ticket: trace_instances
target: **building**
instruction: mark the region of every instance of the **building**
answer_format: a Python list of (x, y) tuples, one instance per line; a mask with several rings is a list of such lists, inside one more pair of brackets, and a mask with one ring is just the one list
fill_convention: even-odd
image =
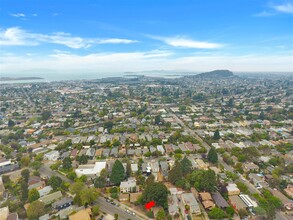
[(43, 204), (48, 205), (62, 198), (63, 196), (61, 192), (62, 191), (59, 191), (52, 193), (42, 197), (38, 199), (39, 201), (45, 203)]
[(8, 206), (6, 207), (0, 208), (0, 220), (6, 220), (9, 214), (9, 210)]
[(44, 160), (55, 161), (57, 161), (60, 156), (59, 152), (54, 150), (54, 151), (49, 152), (45, 154), (44, 155)]
[(100, 162), (95, 162), (95, 164), (80, 165), (76, 170), (75, 168), (75, 172), (78, 178), (83, 175), (85, 175), (91, 177), (99, 176), (101, 171), (106, 168), (106, 162), (104, 161), (98, 161)]
[(183, 193), (182, 196), (182, 201), (184, 205), (188, 205), (190, 208), (190, 212), (191, 214), (200, 215), (201, 213), (201, 211), (199, 205), (194, 196), (192, 193)]
[(196, 159), (195, 161), (197, 164), (199, 169), (206, 170), (208, 170), (209, 166), (209, 165), (205, 163), (202, 159)]
[(239, 196), (246, 205), (250, 208), (254, 208), (258, 206), (256, 202), (249, 197), (248, 195), (242, 194), (240, 195)]
[(68, 197), (65, 197), (53, 203), (52, 206), (53, 209), (57, 209), (59, 211), (68, 207), (72, 205), (73, 203), (73, 199)]
[(261, 175), (254, 173), (250, 173), (249, 175), (250, 181), (254, 184), (256, 188), (261, 189), (259, 188), (267, 187), (268, 185), (266, 181), (265, 183), (264, 177)]
[(224, 209), (230, 206), (229, 205), (227, 202), (219, 192), (214, 192), (213, 194), (212, 192), (212, 197), (216, 205), (220, 208)]
[(122, 181), (120, 184), (120, 193), (124, 193), (137, 192), (137, 190), (136, 179), (134, 178), (128, 178), (128, 180), (126, 181)]
[(40, 197), (42, 197), (49, 194), (53, 189), (51, 186), (47, 186), (43, 187), (43, 188), (38, 190)]
[(293, 200), (293, 185), (289, 184), (288, 185), (286, 189), (284, 189), (284, 190), (288, 196), (292, 198)]
[(91, 220), (91, 209), (89, 208), (85, 209), (83, 209), (77, 212), (76, 213), (69, 216), (69, 220)]
[(28, 183), (28, 189), (30, 190), (34, 188), (38, 190), (44, 188), (45, 186), (45, 181), (43, 181), (40, 177), (36, 176), (31, 176), (30, 178), (29, 176)]
[(226, 189), (228, 193), (229, 196), (235, 195), (239, 195), (240, 194), (240, 190), (238, 189), (237, 185), (233, 183), (229, 183), (226, 187)]
[(204, 208), (210, 210), (215, 207), (215, 205), (212, 198), (211, 194), (208, 192), (200, 192), (199, 195), (199, 197), (201, 201)]
[(11, 159), (7, 159), (1, 158), (0, 161), (0, 174), (1, 174), (13, 171), (19, 168), (19, 166), (17, 162), (12, 162)]
[(229, 202), (233, 208), (237, 211), (241, 210), (242, 209), (246, 209), (247, 207), (247, 205), (242, 201), (238, 195), (232, 195), (227, 197), (229, 197)]
[(270, 189), (269, 187), (269, 191), (273, 194), (272, 195), (278, 198), (282, 203), (284, 207), (288, 210), (293, 210), (293, 201), (286, 197), (283, 193), (276, 189)]
[(242, 166), (242, 167), (244, 171), (245, 172), (247, 173), (253, 171), (259, 171), (259, 166), (255, 164), (252, 162), (248, 163), (244, 163)]
[(5, 187), (3, 183), (2, 176), (0, 176), (0, 197), (1, 199), (5, 191)]
[(7, 220), (18, 220), (19, 218), (17, 213), (12, 213), (8, 215), (6, 219)]
[(172, 216), (176, 216), (174, 215), (179, 214), (179, 208), (178, 199), (176, 195), (168, 195), (168, 208), (169, 214)]

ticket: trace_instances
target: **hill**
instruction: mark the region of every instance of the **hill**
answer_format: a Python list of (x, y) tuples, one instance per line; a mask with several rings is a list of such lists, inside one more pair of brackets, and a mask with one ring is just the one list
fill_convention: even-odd
[(196, 75), (190, 76), (187, 77), (198, 78), (206, 78), (204, 79), (212, 78), (210, 79), (215, 78), (226, 78), (235, 76), (232, 71), (226, 70), (213, 70), (215, 71), (201, 73)]

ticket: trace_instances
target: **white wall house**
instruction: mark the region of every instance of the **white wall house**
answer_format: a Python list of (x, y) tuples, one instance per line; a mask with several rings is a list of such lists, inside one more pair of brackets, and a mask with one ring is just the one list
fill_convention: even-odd
[(99, 162), (95, 162), (95, 164), (80, 165), (76, 170), (75, 168), (75, 172), (77, 176), (78, 177), (79, 177), (83, 175), (90, 176), (99, 176), (101, 171), (106, 168), (106, 163), (105, 161), (101, 161)]
[(59, 160), (58, 159), (60, 155), (58, 151), (53, 151), (46, 153), (44, 156), (44, 160), (48, 160), (53, 161)]

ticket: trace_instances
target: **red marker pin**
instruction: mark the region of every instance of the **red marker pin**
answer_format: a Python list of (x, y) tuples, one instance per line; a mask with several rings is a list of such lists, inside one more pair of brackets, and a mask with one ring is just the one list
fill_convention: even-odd
[(145, 208), (148, 210), (155, 206), (155, 202), (153, 201), (151, 201), (145, 204)]

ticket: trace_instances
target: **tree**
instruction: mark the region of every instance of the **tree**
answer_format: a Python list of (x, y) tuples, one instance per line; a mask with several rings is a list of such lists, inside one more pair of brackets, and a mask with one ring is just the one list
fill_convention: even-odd
[(30, 190), (28, 194), (28, 199), (30, 203), (34, 202), (35, 201), (40, 198), (40, 197), (39, 193), (37, 189), (34, 188)]
[(85, 184), (82, 182), (78, 182), (71, 184), (69, 188), (70, 192), (73, 194), (77, 194), (82, 190), (85, 188)]
[(157, 214), (156, 217), (157, 220), (164, 220), (166, 216), (165, 211), (162, 209), (160, 209)]
[(214, 132), (213, 138), (214, 140), (218, 140), (222, 137), (220, 137), (220, 133), (218, 129)]
[(106, 179), (101, 177), (102, 176), (100, 176), (96, 178), (94, 182), (94, 186), (97, 188), (102, 188), (106, 186)]
[(45, 110), (47, 111), (43, 111), (41, 114), (41, 116), (42, 120), (46, 121), (50, 118), (52, 114), (51, 115), (51, 111)]
[(182, 174), (185, 176), (190, 173), (192, 172), (192, 164), (190, 160), (185, 156), (181, 161)]
[(8, 123), (8, 127), (10, 127), (10, 128), (14, 126), (15, 124), (15, 122), (13, 120), (9, 119)]
[(23, 180), (22, 182), (21, 180), (21, 193), (22, 191), (21, 196), (22, 201), (26, 201), (28, 197), (28, 183)]
[(172, 169), (169, 171), (168, 176), (168, 180), (173, 184), (174, 184), (178, 181), (182, 179), (183, 176), (182, 167), (181, 163), (177, 161)]
[(65, 157), (63, 160), (62, 164), (63, 168), (63, 169), (68, 170), (70, 170), (72, 167), (72, 162), (70, 158), (71, 157)]
[(228, 102), (228, 106), (231, 108), (235, 107), (234, 106), (234, 99), (232, 98), (230, 98)]
[(113, 166), (112, 171), (110, 176), (110, 180), (113, 184), (117, 185), (121, 183), (122, 179), (123, 181), (125, 177), (125, 172), (124, 168), (122, 164), (119, 160), (116, 160)]
[(161, 122), (161, 117), (162, 116), (159, 115), (155, 116), (155, 123), (154, 121), (155, 125), (159, 125)]
[(85, 206), (90, 204), (96, 200), (98, 196), (98, 193), (95, 188), (86, 188), (82, 190), (78, 193), (79, 195), (81, 200), (81, 204)]
[(200, 191), (205, 191), (212, 192), (216, 190), (217, 184), (216, 176), (214, 171), (210, 170), (204, 171), (206, 170), (195, 170), (197, 171), (193, 171), (190, 177), (190, 180), (193, 185), (194, 183), (195, 188)]
[(146, 180), (145, 182), (145, 186), (147, 186), (154, 183), (155, 181), (155, 176), (152, 174), (150, 174)]
[(114, 215), (114, 220), (118, 220), (119, 218), (119, 216), (116, 212)]
[(93, 217), (94, 216), (98, 216), (99, 215), (100, 207), (99, 205), (94, 205), (92, 208)]
[(37, 200), (37, 201), (32, 202), (28, 208), (27, 213), (28, 219), (30, 220), (34, 220), (39, 219), (39, 217), (45, 214), (45, 207), (44, 203)]
[(62, 179), (60, 177), (56, 176), (52, 176), (49, 180), (48, 183), (53, 189), (54, 190), (58, 189), (61, 185), (62, 183)]
[(218, 156), (215, 148), (213, 147), (212, 146), (208, 153), (207, 157), (209, 161), (213, 163), (217, 163), (218, 161)]
[(29, 177), (30, 173), (28, 169), (25, 169), (21, 171), (21, 175), (25, 182), (28, 182)]
[(79, 164), (87, 164), (88, 163), (88, 159), (87, 155), (83, 154), (83, 155), (77, 157), (77, 162), (78, 160)]
[(142, 195), (142, 201), (145, 203), (149, 202), (153, 200), (158, 206), (162, 206), (163, 208), (167, 208), (168, 206), (167, 198), (168, 194), (168, 190), (166, 186), (163, 183), (157, 182), (154, 183), (146, 186), (144, 191)]
[(212, 208), (210, 212), (209, 211), (208, 216), (212, 219), (221, 219), (226, 218), (226, 214), (222, 209), (215, 207), (216, 208)]
[(127, 162), (126, 171), (126, 176), (127, 178), (131, 176), (132, 170), (131, 169), (131, 165), (130, 161)]
[(235, 209), (234, 211), (233, 207), (230, 206), (226, 208), (226, 213), (230, 216), (228, 217), (233, 217), (235, 213)]
[(264, 120), (265, 119), (265, 115), (263, 111), (262, 111), (259, 116), (260, 121), (261, 120)]

